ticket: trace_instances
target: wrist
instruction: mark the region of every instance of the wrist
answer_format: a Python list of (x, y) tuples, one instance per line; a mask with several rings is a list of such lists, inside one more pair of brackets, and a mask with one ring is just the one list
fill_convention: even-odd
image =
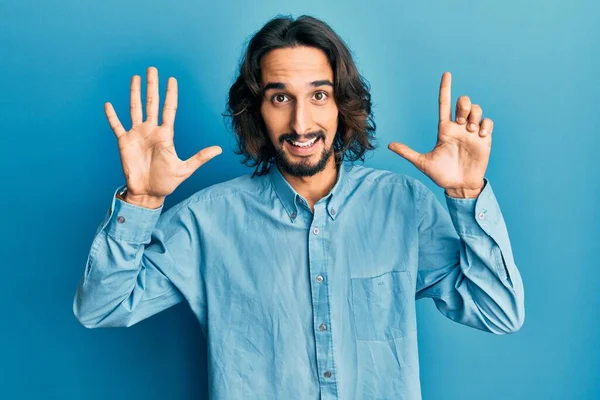
[(483, 185), (482, 187), (478, 189), (456, 188), (449, 189), (445, 189), (446, 194), (450, 197), (455, 198), (465, 199), (472, 198), (477, 198), (481, 193), (483, 189)]
[(131, 194), (125, 189), (117, 194), (116, 197), (123, 201), (128, 203), (139, 207), (151, 209), (155, 209), (159, 208), (163, 205), (165, 197), (163, 196), (137, 195)]

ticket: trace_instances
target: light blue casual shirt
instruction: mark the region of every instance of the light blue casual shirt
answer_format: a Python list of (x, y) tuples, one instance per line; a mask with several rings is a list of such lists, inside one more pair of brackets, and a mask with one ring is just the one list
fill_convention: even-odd
[(315, 204), (314, 213), (274, 166), (267, 175), (258, 177), (244, 176), (201, 190), (167, 211), (144, 209), (115, 198), (92, 243), (84, 274), (75, 294), (73, 309), (79, 321), (87, 328), (129, 326), (185, 300), (197, 318), (207, 339), (211, 399), (398, 399), (409, 400), (421, 398), (417, 344), (416, 299), (431, 297), (441, 313), (454, 321), (496, 334), (518, 331), (524, 321), (524, 295), (521, 277), (514, 262), (506, 227), (489, 181), (477, 199), (456, 199), (446, 196), (449, 214), (425, 184), (404, 175), (345, 163), (340, 166), (337, 181), (330, 193)]

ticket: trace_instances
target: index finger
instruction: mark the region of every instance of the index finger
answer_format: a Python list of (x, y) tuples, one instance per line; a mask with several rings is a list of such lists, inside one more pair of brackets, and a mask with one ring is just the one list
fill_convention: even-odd
[(177, 108), (178, 98), (178, 91), (177, 82), (175, 78), (171, 77), (168, 80), (166, 92), (166, 97), (163, 108), (163, 125), (172, 126), (174, 125), (175, 116)]
[(452, 77), (450, 72), (445, 72), (442, 76), (440, 85), (439, 98), (439, 118), (440, 122), (445, 121), (451, 121), (452, 117), (451, 102), (451, 81)]
[(130, 113), (131, 117), (132, 125), (137, 125), (142, 123), (143, 119), (140, 88), (141, 86), (141, 80), (140, 76), (136, 75), (131, 78), (130, 99)]

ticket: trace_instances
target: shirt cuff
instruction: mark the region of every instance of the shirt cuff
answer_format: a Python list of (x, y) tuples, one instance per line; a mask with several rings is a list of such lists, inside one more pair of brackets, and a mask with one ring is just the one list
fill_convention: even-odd
[(114, 192), (111, 206), (108, 213), (108, 219), (104, 228), (110, 236), (117, 240), (122, 240), (141, 244), (150, 242), (151, 234), (158, 221), (162, 211), (163, 206), (156, 209), (150, 209), (137, 206), (123, 201), (115, 197), (117, 193), (126, 186), (121, 186)]
[(481, 229), (490, 236), (501, 217), (501, 212), (491, 186), (488, 180), (484, 178), (484, 187), (477, 198), (463, 199), (451, 197), (445, 194), (447, 206), (454, 226), (459, 234), (473, 236), (481, 235)]

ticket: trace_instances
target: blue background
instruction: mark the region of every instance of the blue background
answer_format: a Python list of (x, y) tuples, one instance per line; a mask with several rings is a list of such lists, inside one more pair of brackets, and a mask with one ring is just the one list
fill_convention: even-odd
[(428, 299), (418, 303), (423, 394), (426, 399), (600, 399), (600, 264), (598, 260), (600, 187), (598, 177), (600, 62), (600, 6), (591, 1), (506, 1), (335, 2), (229, 1), (225, 3), (192, 1), (0, 1), (0, 112), (2, 195), (0, 374), (0, 399), (204, 399), (207, 386), (205, 343), (198, 325), (185, 304), (177, 306), (128, 329), (88, 330), (79, 325), (71, 311), (73, 293), (83, 272), (92, 236), (109, 206), (114, 189), (123, 182), (116, 141), (104, 117), (103, 103), (111, 100), (128, 128), (129, 79), (154, 64), (159, 70), (163, 94), (167, 76), (178, 77), (180, 89), (175, 145), (185, 159), (206, 145), (222, 145), (224, 153), (197, 172), (167, 200), (167, 208), (208, 185), (250, 172), (233, 153), (234, 141), (221, 116), (245, 41), (269, 19), (280, 13), (298, 16), (306, 12), (325, 20), (343, 37), (354, 53), (361, 73), (371, 82), (380, 148), (365, 165), (411, 174), (434, 188), (430, 180), (385, 147), (392, 141), (400, 141), (424, 153), (436, 143), (438, 81), (445, 70), (453, 72), (453, 99), (467, 93), (495, 122), (493, 150), (487, 175), (502, 207), (525, 286), (527, 320), (519, 333), (501, 338), (464, 327), (443, 318)]

